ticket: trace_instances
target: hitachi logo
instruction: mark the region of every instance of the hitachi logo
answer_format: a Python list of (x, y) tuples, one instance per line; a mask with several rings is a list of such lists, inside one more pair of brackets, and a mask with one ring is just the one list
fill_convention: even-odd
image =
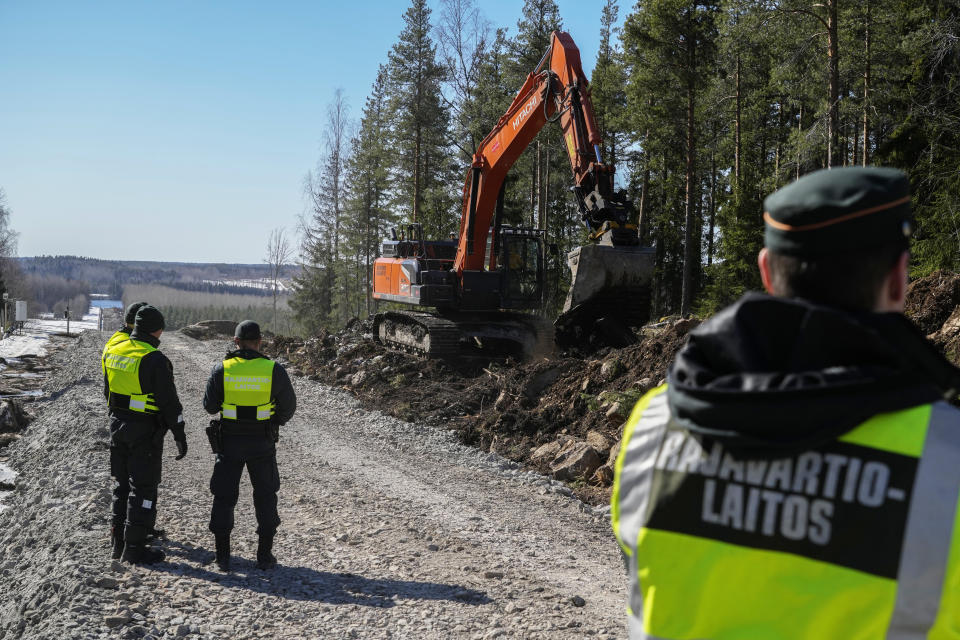
[(512, 123), (514, 131), (522, 124), (537, 105), (539, 99), (539, 95), (535, 94), (531, 99), (521, 110), (514, 119)]

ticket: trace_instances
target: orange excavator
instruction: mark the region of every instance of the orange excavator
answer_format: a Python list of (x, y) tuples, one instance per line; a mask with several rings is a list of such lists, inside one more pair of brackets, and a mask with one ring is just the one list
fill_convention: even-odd
[[(425, 240), (420, 225), (414, 223), (382, 244), (382, 256), (374, 262), (374, 299), (433, 308), (436, 312), (407, 310), (379, 312), (374, 319), (374, 336), (383, 343), (432, 357), (449, 357), (463, 352), (465, 348), (525, 357), (552, 350), (556, 332), (568, 338), (589, 333), (594, 325), (629, 326), (646, 319), (653, 266), (653, 250), (639, 246), (634, 209), (622, 191), (614, 191), (614, 166), (602, 163), (598, 132), (589, 95), (589, 83), (581, 67), (579, 51), (568, 33), (552, 32), (551, 45), (494, 128), (479, 145), (466, 178), (459, 235), (456, 240)], [(560, 123), (574, 179), (573, 189), (583, 220), (590, 232), (590, 242), (567, 254), (573, 278), (561, 316), (552, 324), (534, 312), (544, 305), (545, 230), (504, 225), (502, 220), (505, 179), (510, 168), (542, 128), (551, 121)]]

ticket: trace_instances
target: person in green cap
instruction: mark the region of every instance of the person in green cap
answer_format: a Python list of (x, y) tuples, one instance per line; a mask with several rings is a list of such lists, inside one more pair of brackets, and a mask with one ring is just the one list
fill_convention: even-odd
[(285, 368), (261, 353), (262, 337), (259, 325), (250, 319), (236, 325), (234, 341), (236, 348), (214, 367), (208, 379), (202, 404), (209, 414), (219, 414), (219, 420), (212, 421), (210, 436), (212, 449), (216, 456), (209, 487), (213, 497), (209, 529), (214, 534), (217, 566), (223, 571), (231, 570), (231, 536), (234, 525), (234, 510), (239, 498), (239, 488), (244, 467), (248, 473), (252, 487), (258, 538), (256, 566), (264, 570), (273, 569), (277, 563), (273, 549), (275, 535), (280, 522), (276, 500), (281, 481), (275, 453), (281, 427), (292, 418), (296, 410), (296, 395)]
[(945, 402), (960, 390), (960, 372), (932, 348), (904, 314), (912, 219), (907, 176), (893, 169), (865, 167), (817, 171), (770, 195), (764, 202), (765, 246), (757, 260), (766, 294), (749, 293), (696, 328), (671, 365), (664, 385), (641, 398), (627, 422), (616, 465), (612, 501), (612, 524), (628, 569), (630, 638), (672, 639), (757, 638), (799, 639), (900, 638), (960, 638), (960, 411)]

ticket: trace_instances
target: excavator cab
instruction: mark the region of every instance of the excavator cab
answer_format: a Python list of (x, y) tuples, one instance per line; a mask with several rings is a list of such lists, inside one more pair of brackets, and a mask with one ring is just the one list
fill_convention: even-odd
[(497, 262), (503, 274), (501, 289), (502, 302), (501, 309), (539, 309), (543, 302), (544, 261), (543, 256), (544, 231), (535, 229), (500, 227), (499, 253)]

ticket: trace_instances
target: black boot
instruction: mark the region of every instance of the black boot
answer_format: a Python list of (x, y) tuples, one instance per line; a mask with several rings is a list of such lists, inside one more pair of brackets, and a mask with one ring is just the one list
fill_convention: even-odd
[(148, 547), (143, 544), (128, 544), (124, 545), (121, 560), (133, 564), (148, 565), (161, 562), (165, 559), (165, 555), (162, 551)]
[(112, 527), (111, 532), (112, 559), (116, 560), (121, 558), (124, 548), (124, 543), (123, 526), (118, 527)]
[(260, 535), (257, 553), (257, 567), (262, 570), (267, 570), (272, 569), (276, 566), (277, 562), (276, 558), (272, 555), (273, 536), (266, 536)]
[(230, 540), (229, 535), (215, 535), (216, 553), (216, 563), (221, 570), (226, 572), (230, 570)]

